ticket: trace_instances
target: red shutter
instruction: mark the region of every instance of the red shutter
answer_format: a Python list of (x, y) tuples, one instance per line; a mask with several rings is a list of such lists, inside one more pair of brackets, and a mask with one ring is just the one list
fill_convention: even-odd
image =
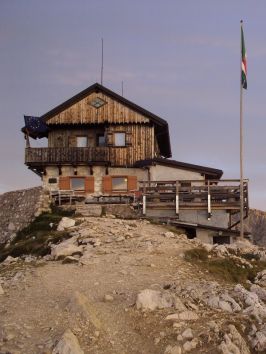
[(88, 176), (90, 177), (86, 177), (85, 180), (85, 192), (88, 193), (94, 193), (94, 177), (92, 176)]
[(70, 190), (70, 177), (59, 177), (59, 189), (62, 190)]
[(111, 193), (112, 191), (112, 177), (110, 176), (103, 176), (102, 185), (102, 189), (103, 193)]
[(137, 189), (137, 176), (127, 176), (128, 180), (128, 191), (138, 190)]

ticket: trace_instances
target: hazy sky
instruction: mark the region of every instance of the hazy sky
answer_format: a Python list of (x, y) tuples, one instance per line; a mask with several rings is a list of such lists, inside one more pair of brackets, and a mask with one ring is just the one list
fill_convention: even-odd
[[(1, 124), (0, 137), (1, 147), (0, 151), (1, 169), (0, 192), (38, 185), (41, 180), (24, 166), (24, 138), (20, 130), (24, 123), (22, 114), (41, 115), (100, 79), (101, 36), (104, 38), (104, 85), (117, 93), (121, 93), (121, 81), (124, 80), (124, 96), (169, 121), (173, 156), (176, 160), (219, 168), (224, 171), (224, 178), (239, 178), (239, 127), (240, 19), (244, 19), (244, 29), (248, 60), (248, 90), (244, 92), (245, 164), (245, 177), (250, 179), (250, 206), (266, 210), (266, 177), (265, 150), (266, 119), (265, 115), (266, 95), (266, 26), (265, 22), (266, 0), (130, 0), (0, 0), (0, 114)], [(38, 146), (43, 143), (40, 139), (34, 144)]]

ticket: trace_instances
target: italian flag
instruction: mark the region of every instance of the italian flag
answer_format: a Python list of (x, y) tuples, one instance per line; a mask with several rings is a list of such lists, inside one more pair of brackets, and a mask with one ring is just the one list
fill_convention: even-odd
[(247, 89), (247, 57), (246, 52), (244, 39), (244, 35), (242, 25), (241, 28), (241, 52), (242, 56), (241, 71), (241, 79), (242, 87), (245, 89)]

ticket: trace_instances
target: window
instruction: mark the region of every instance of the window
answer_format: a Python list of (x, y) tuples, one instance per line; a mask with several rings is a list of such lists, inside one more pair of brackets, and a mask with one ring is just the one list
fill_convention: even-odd
[(98, 134), (97, 137), (97, 146), (104, 146), (106, 145), (106, 141), (105, 136), (104, 134)]
[(125, 133), (115, 133), (114, 136), (115, 137), (114, 141), (114, 145), (117, 146), (125, 146), (126, 141), (124, 140), (126, 140), (125, 137)]
[(125, 177), (112, 177), (112, 190), (115, 191), (127, 191), (128, 183), (128, 179)]
[(85, 178), (71, 178), (71, 189), (74, 190), (85, 190)]
[(48, 181), (49, 184), (56, 184), (57, 182), (57, 178), (49, 178)]
[(87, 147), (87, 136), (78, 136), (77, 139), (77, 147)]

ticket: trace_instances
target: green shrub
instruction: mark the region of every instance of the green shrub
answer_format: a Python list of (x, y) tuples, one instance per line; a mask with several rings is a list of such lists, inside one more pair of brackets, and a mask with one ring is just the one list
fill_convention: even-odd
[(212, 258), (208, 258), (208, 252), (201, 248), (196, 248), (185, 251), (185, 260), (191, 262), (195, 265), (197, 265), (222, 280), (233, 283), (238, 283), (247, 284), (247, 281), (254, 282), (257, 273), (266, 268), (266, 262), (255, 260), (252, 264), (253, 267), (243, 266), (235, 260), (230, 258), (213, 258), (214, 256), (212, 254)]
[(196, 248), (188, 250), (185, 253), (185, 260), (190, 261), (206, 261), (208, 258), (208, 253), (205, 249), (201, 248)]

